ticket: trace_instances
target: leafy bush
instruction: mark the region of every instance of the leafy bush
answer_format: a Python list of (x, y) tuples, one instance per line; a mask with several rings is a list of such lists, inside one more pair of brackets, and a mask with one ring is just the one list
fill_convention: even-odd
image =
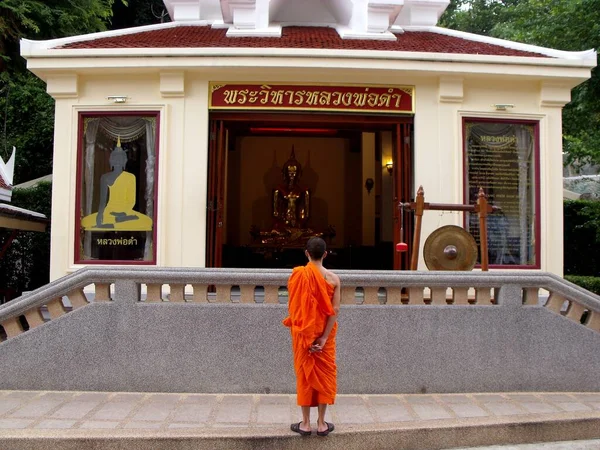
[[(19, 295), (24, 291), (29, 291), (37, 288), (49, 282), (50, 244), (50, 228), (49, 225), (46, 232), (20, 231), (0, 261), (0, 287), (5, 290), (11, 290), (15, 295)], [(45, 214), (50, 220), (51, 208), (51, 182), (43, 182), (33, 187), (26, 189), (14, 189), (11, 205)], [(13, 231), (8, 229), (0, 229), (0, 242), (5, 242)]]
[(564, 271), (565, 275), (596, 276), (600, 275), (600, 201), (578, 200), (573, 201), (567, 200), (564, 204)]
[(600, 295), (600, 277), (584, 276), (566, 275), (565, 279), (596, 294)]

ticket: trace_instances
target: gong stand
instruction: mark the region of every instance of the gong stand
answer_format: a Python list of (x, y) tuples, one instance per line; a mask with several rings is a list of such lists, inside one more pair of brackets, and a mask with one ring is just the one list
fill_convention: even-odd
[(418, 263), (422, 221), (423, 212), (426, 210), (451, 211), (473, 212), (479, 215), (481, 267), (481, 271), (488, 271), (487, 219), (488, 214), (500, 210), (500, 207), (489, 205), (483, 189), (479, 189), (477, 204), (473, 205), (465, 204), (449, 204), (427, 203), (424, 200), (424, 191), (422, 186), (420, 186), (417, 193), (416, 201), (407, 203), (399, 203), (398, 207), (409, 211), (413, 211), (415, 216), (415, 226), (412, 245), (412, 249), (410, 265), (410, 270), (417, 270)]

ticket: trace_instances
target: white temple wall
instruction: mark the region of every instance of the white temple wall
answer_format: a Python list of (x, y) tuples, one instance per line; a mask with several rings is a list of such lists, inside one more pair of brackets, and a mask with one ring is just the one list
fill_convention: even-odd
[[(542, 244), (541, 269), (562, 275), (562, 204), (560, 176), (562, 167), (561, 156), (561, 108), (556, 106), (540, 106), (540, 83), (532, 78), (457, 74), (450, 77), (431, 71), (417, 73), (414, 63), (407, 63), (412, 72), (394, 73), (390, 71), (357, 71), (334, 69), (276, 69), (187, 71), (182, 90), (174, 89), (157, 73), (127, 73), (116, 71), (102, 76), (81, 73), (78, 78), (76, 95), (56, 96), (55, 144), (52, 228), (51, 279), (56, 279), (81, 267), (74, 264), (78, 120), (78, 112), (160, 111), (159, 160), (157, 231), (157, 266), (203, 266), (205, 261), (208, 128), (208, 81), (276, 82), (403, 85), (415, 86), (416, 105), (414, 147), (415, 190), (423, 184), (427, 201), (439, 203), (463, 203), (462, 117), (480, 117), (540, 120), (541, 240)], [(458, 213), (426, 212), (424, 217), (422, 244), (430, 232), (444, 224), (463, 224)], [(125, 95), (129, 98), (125, 104), (115, 104), (105, 98), (110, 95)], [(492, 105), (497, 103), (512, 103), (516, 107), (500, 113)], [(425, 269), (421, 259), (419, 267)]]

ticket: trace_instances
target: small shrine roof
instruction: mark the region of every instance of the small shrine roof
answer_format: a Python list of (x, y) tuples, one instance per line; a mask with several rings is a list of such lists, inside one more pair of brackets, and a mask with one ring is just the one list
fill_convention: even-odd
[(47, 218), (44, 214), (7, 204), (3, 203), (0, 203), (0, 215), (5, 216), (9, 216), (17, 218), (25, 219), (42, 222), (48, 222)]
[(7, 183), (2, 174), (1, 172), (0, 175), (0, 188), (5, 189), (12, 189), (12, 186), (8, 183)]
[(305, 27), (295, 26), (283, 27), (281, 37), (226, 37), (227, 29), (204, 26), (183, 25), (134, 32), (133, 30), (123, 34), (68, 42), (52, 48), (57, 49), (126, 49), (149, 48), (278, 48), (301, 49), (362, 50), (459, 54), (505, 56), (536, 57), (554, 57), (541, 51), (528, 51), (515, 48), (510, 41), (504, 41), (506, 46), (445, 33), (442, 28), (432, 28), (428, 31), (406, 31), (396, 35), (396, 40), (348, 39), (343, 39), (334, 28), (326, 27)]

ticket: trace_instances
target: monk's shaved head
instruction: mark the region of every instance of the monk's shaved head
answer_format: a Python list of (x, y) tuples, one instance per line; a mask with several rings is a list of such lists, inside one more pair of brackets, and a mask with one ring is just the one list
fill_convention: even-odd
[(310, 254), (311, 259), (316, 260), (321, 260), (326, 250), (326, 245), (325, 241), (321, 238), (317, 237), (313, 237), (308, 240), (306, 247), (306, 251)]

